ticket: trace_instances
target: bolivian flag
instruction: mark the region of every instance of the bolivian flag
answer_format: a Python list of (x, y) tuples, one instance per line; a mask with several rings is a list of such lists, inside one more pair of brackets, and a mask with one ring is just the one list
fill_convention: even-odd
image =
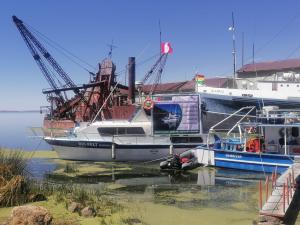
[(205, 79), (204, 75), (198, 74), (195, 76), (195, 80), (197, 84), (202, 85), (205, 83)]

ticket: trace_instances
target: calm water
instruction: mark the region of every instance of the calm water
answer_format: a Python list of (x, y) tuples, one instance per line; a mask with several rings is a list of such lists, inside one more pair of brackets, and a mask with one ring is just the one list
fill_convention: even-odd
[(39, 150), (50, 150), (50, 146), (39, 138), (33, 138), (34, 135), (30, 129), (30, 127), (41, 127), (43, 122), (43, 115), (37, 112), (35, 113), (29, 112), (31, 113), (14, 113), (8, 112), (6, 113), (0, 113), (0, 146), (3, 147), (15, 148), (19, 148), (30, 151)]
[[(58, 160), (46, 159), (32, 159), (29, 165), (29, 169), (31, 173), (35, 178), (40, 179), (46, 178), (55, 182), (64, 183), (70, 182), (85, 185), (89, 185), (95, 188), (109, 188), (114, 192), (117, 200), (121, 202), (125, 201), (134, 205), (134, 210), (138, 210), (138, 214), (150, 225), (158, 224), (171, 225), (195, 225), (202, 224), (235, 225), (252, 224), (253, 220), (257, 219), (258, 209), (258, 183), (259, 179), (264, 180), (264, 175), (255, 173), (221, 169), (209, 168), (199, 168), (189, 172), (160, 172), (158, 163), (150, 165), (137, 164), (101, 163), (76, 162), (82, 169), (90, 166), (99, 167), (99, 172), (92, 176), (89, 174), (72, 177), (54, 175), (50, 172), (64, 168), (66, 162)], [(29, 151), (40, 150), (49, 150), (50, 146), (37, 138), (31, 138), (32, 134), (29, 127), (41, 127), (43, 119), (43, 115), (36, 113), (0, 113), (0, 147), (19, 148)]]

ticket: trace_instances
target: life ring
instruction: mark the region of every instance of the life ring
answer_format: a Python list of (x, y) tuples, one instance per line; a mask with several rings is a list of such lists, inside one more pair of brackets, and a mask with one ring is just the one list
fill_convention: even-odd
[(149, 97), (147, 97), (144, 102), (143, 104), (143, 108), (146, 110), (151, 110), (154, 106), (154, 101)]
[(257, 153), (261, 152), (261, 140), (258, 138), (253, 138), (249, 140), (248, 140), (246, 144), (246, 148), (248, 152), (252, 152)]

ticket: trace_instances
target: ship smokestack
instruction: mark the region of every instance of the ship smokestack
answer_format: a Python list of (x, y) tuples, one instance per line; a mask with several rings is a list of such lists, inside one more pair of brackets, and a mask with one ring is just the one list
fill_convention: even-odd
[(128, 62), (128, 88), (129, 94), (128, 96), (131, 103), (135, 103), (135, 57), (129, 57)]

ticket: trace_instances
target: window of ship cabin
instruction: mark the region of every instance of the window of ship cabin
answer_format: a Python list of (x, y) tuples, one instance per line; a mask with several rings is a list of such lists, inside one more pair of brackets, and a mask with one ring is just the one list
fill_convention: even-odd
[(107, 136), (117, 135), (117, 128), (103, 127), (97, 129), (100, 135)]
[(126, 133), (126, 128), (124, 127), (119, 127), (117, 128), (118, 130), (117, 134), (120, 135), (125, 135)]
[(203, 141), (202, 137), (171, 137), (171, 142), (174, 143), (202, 143)]
[(98, 128), (98, 130), (99, 134), (105, 136), (122, 135), (130, 134), (131, 135), (144, 135), (145, 133), (144, 129), (141, 127), (116, 127), (112, 128), (108, 127), (100, 127), (102, 128)]
[(127, 130), (127, 134), (132, 134), (130, 135), (134, 134), (139, 135), (144, 135), (145, 133), (144, 129), (141, 127), (128, 127)]

